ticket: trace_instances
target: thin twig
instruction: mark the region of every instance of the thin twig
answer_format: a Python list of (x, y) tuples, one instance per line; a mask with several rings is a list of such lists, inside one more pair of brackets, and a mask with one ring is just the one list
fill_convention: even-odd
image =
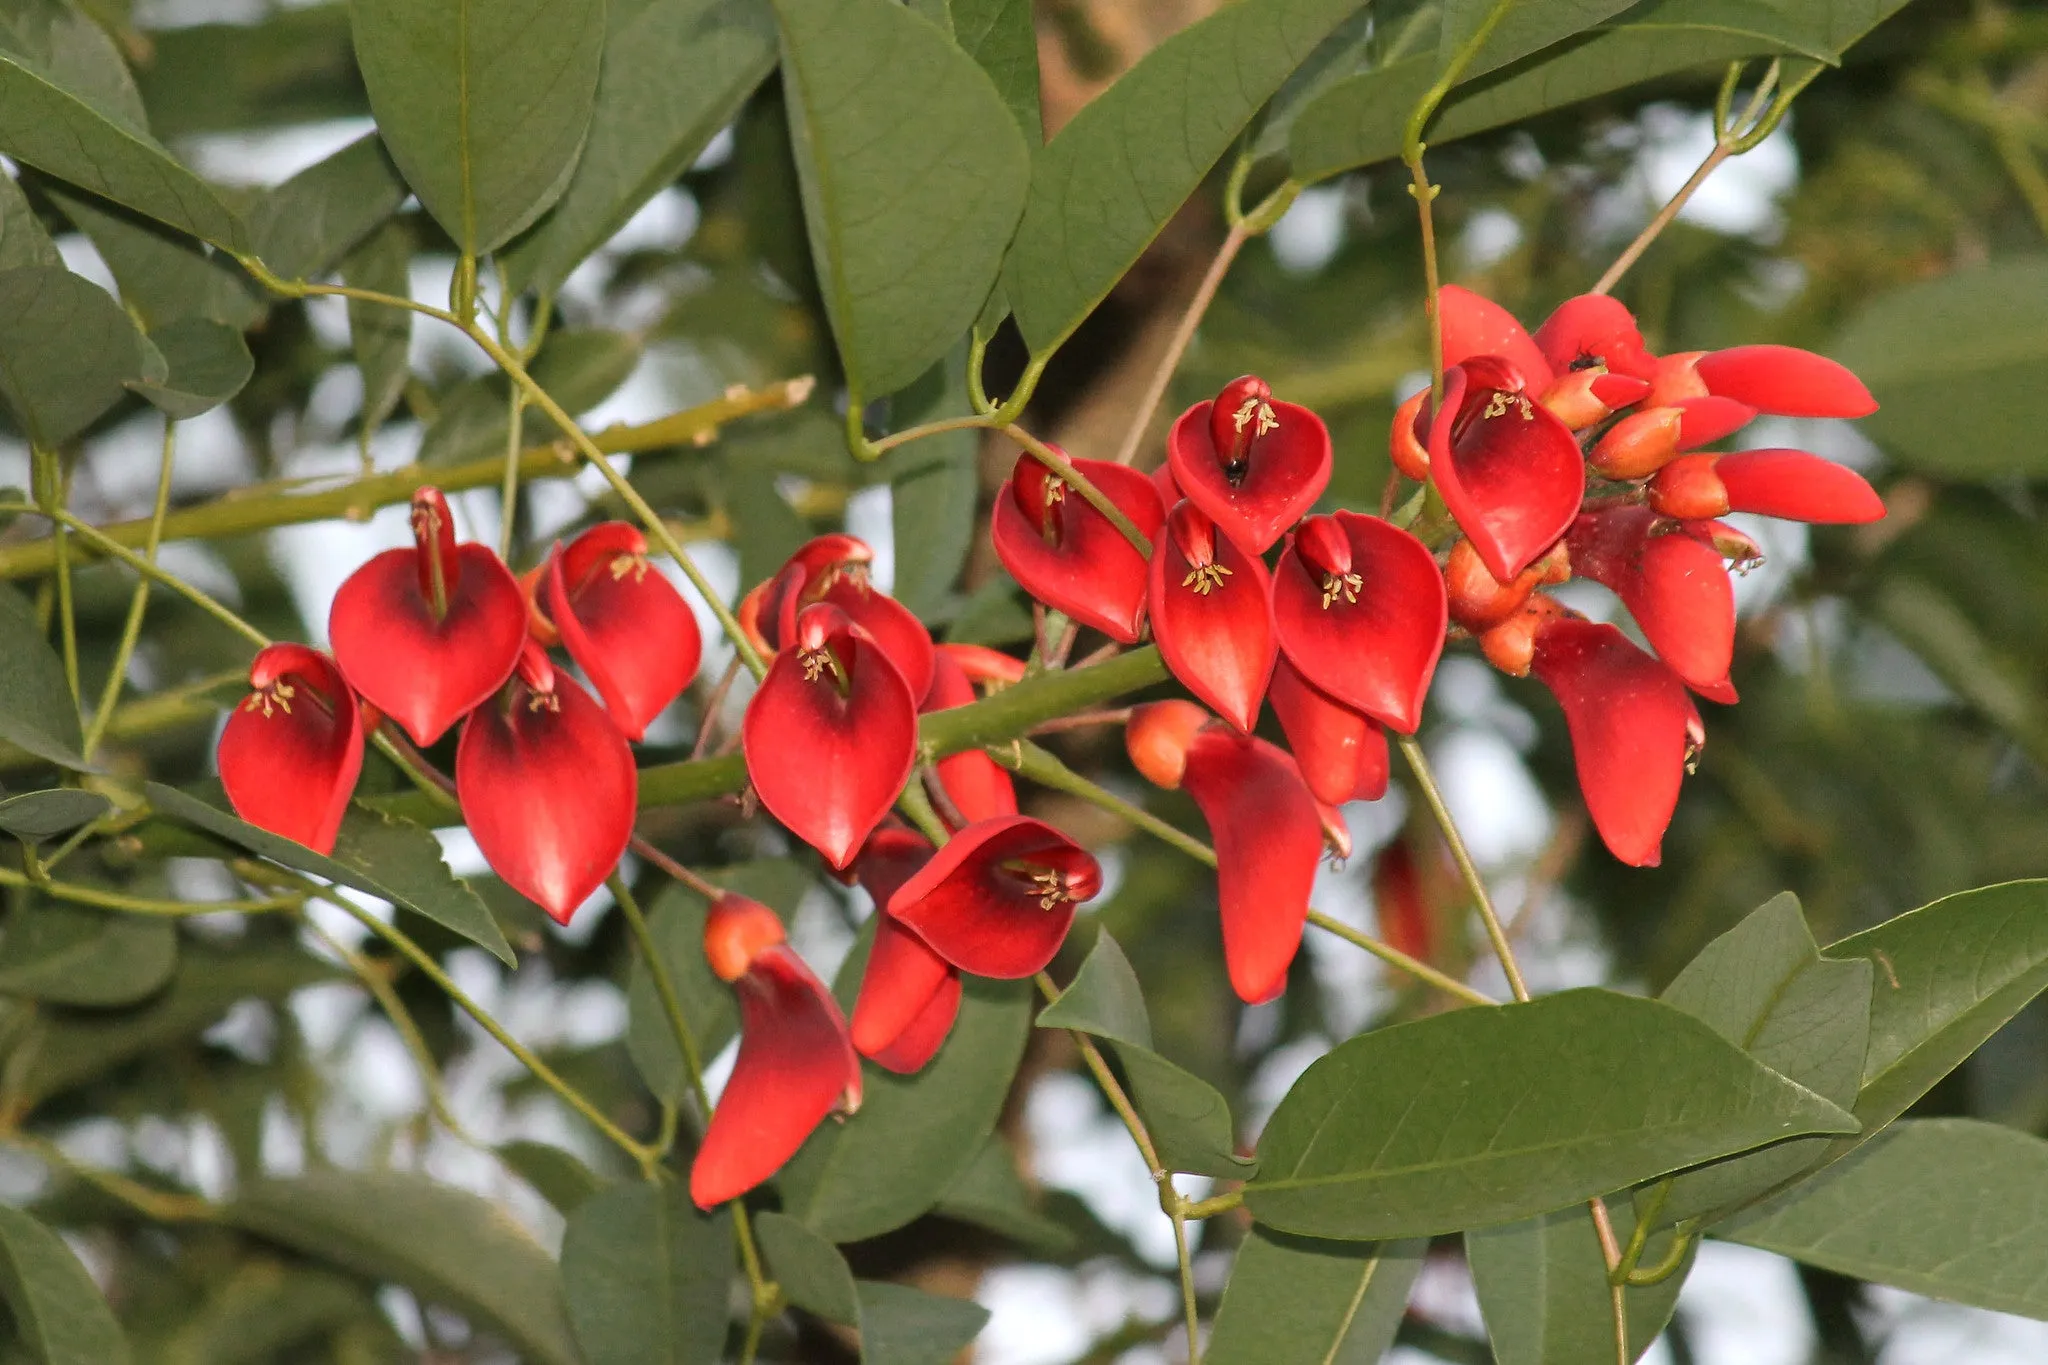
[[(100, 700), (85, 731), (81, 753), (90, 762), (104, 735), (120, 696), (128, 666), (138, 642), (148, 600), (150, 580), (139, 578), (132, 594), (122, 634)], [(176, 422), (166, 416), (159, 476), (143, 558), (152, 564), (156, 562), (170, 495), (174, 460)]]
[(1483, 879), (1444, 800), (1426, 757), (1413, 735), (1399, 735), (1398, 744), (1444, 836), (1474, 902), (1515, 999), (1526, 1003), (1530, 996), (1509, 941), (1494, 910)]
[(1252, 235), (1248, 221), (1240, 220), (1230, 227), (1183, 314), (1140, 399), (1114, 458), (1118, 464), (1131, 465), (1145, 434), (1200, 323), (1214, 299), (1221, 282), (1238, 253)]

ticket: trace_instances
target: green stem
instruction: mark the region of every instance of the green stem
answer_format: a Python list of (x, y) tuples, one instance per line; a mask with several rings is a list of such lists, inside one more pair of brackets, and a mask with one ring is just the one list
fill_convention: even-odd
[(53, 537), (57, 608), (63, 666), (74, 709), (82, 709), (77, 646), (77, 637), (69, 539), (61, 519), (66, 516), (67, 484), (57, 453), (37, 447), (32, 449), (35, 495), (39, 510), (58, 524)]
[(1183, 1210), (1184, 1216), (1190, 1220), (1201, 1220), (1220, 1215), (1243, 1206), (1243, 1192), (1241, 1188), (1203, 1200), (1187, 1202)]
[(500, 559), (510, 562), (516, 519), (518, 489), (526, 394), (515, 387), (508, 397), (508, 426), (500, 490), (500, 514), (501, 522), (498, 549)]
[(1388, 964), (1445, 994), (1471, 1005), (1496, 1006), (1499, 1002), (1441, 971), (1321, 911), (1311, 908), (1307, 917), (1309, 923), (1370, 953)]
[[(148, 578), (139, 578), (132, 594), (124, 627), (100, 700), (85, 731), (82, 747), (82, 755), (90, 761), (103, 738), (122, 690), (128, 665), (138, 642), (148, 600), (150, 585)], [(156, 561), (169, 501), (174, 463), (176, 422), (166, 416), (158, 482), (143, 557), (153, 566)]]
[(34, 1134), (18, 1131), (0, 1133), (0, 1139), (29, 1151), (45, 1162), (89, 1184), (153, 1221), (166, 1223), (213, 1222), (221, 1218), (221, 1208), (202, 1198), (155, 1189), (115, 1172), (83, 1164), (75, 1160), (55, 1143)]
[(298, 910), (302, 904), (303, 897), (293, 897), (211, 902), (197, 902), (139, 897), (88, 886), (31, 876), (0, 867), (0, 886), (34, 888), (57, 900), (125, 913), (164, 917), (181, 917), (217, 913), (239, 913), (250, 914)]
[(1023, 447), (1042, 464), (1075, 489), (1121, 533), (1139, 553), (1149, 559), (1151, 552), (1151, 542), (1118, 507), (1060, 453), (1012, 423), (1001, 426), (999, 430)]
[(1530, 997), (1510, 943), (1496, 914), (1482, 876), (1474, 863), (1442, 795), (1426, 757), (1413, 735), (1398, 735), (1398, 746), (1409, 764), (1424, 798), (1440, 828), (1469, 891), (1516, 1000), (1526, 1002)]
[(674, 980), (654, 941), (647, 919), (624, 879), (615, 872), (605, 881), (620, 908), (643, 959), (683, 1059), (691, 1088), (703, 1118), (708, 1119), (712, 1106), (704, 1084), (702, 1059), (693, 1033), (689, 1026)]
[(126, 564), (148, 579), (162, 584), (261, 648), (270, 644), (269, 638), (212, 597), (159, 567), (152, 561), (109, 539), (92, 526), (60, 508), (46, 509), (24, 504), (0, 504), (0, 511), (27, 512), (45, 516), (59, 524), (60, 529), (68, 528), (101, 552)]
[(1676, 1226), (1672, 1244), (1664, 1258), (1651, 1267), (1630, 1269), (1625, 1278), (1625, 1283), (1632, 1287), (1652, 1287), (1667, 1280), (1680, 1269), (1698, 1236), (1698, 1219), (1684, 1220)]
[(871, 443), (869, 448), (879, 455), (899, 446), (950, 432), (969, 429), (985, 429), (993, 425), (993, 418), (985, 413), (936, 420), (882, 437)]

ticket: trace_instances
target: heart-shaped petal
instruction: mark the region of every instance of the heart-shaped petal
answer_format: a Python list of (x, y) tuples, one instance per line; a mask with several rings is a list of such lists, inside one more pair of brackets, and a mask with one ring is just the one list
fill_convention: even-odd
[(836, 606), (823, 602), (806, 608), (797, 622), (794, 640), (779, 651), (748, 706), (741, 731), (749, 778), (766, 809), (837, 868), (845, 868), (896, 799), (914, 764), (917, 738), (916, 706), (900, 673), (875, 642)]
[[(967, 749), (939, 760), (934, 768), (950, 802), (966, 824), (1000, 815), (1012, 815), (1018, 811), (1012, 776), (981, 749)], [(931, 684), (921, 705), (921, 714), (968, 705), (978, 699), (972, 681), (948, 653), (935, 655)]]
[(928, 629), (916, 615), (894, 599), (870, 587), (865, 575), (841, 573), (813, 599), (839, 607), (856, 627), (866, 632), (899, 672), (913, 696), (921, 696), (931, 683), (935, 648)]
[(1553, 545), (1570, 526), (1584, 496), (1584, 463), (1576, 440), (1562, 421), (1521, 393), (1502, 386), (1500, 368), (1481, 359), (1447, 373), (1443, 409), (1430, 420), (1430, 473), (1447, 507), (1497, 581), (1508, 582)]
[(1514, 388), (1541, 391), (1554, 379), (1552, 366), (1534, 340), (1508, 310), (1478, 294), (1455, 285), (1446, 285), (1439, 290), (1439, 305), (1442, 321), (1443, 363), (1447, 371), (1476, 357), (1497, 357), (1506, 362), (1518, 377)]
[(1614, 506), (1580, 516), (1568, 538), (1575, 571), (1616, 591), (1658, 656), (1690, 686), (1709, 694), (1727, 688), (1735, 634), (1735, 600), (1722, 553), (1696, 524), (1668, 522), (1644, 506)]
[[(1319, 417), (1304, 407), (1271, 399), (1262, 381), (1249, 378), (1233, 382), (1216, 400), (1194, 404), (1176, 422), (1168, 437), (1169, 465), (1182, 494), (1253, 554), (1261, 554), (1315, 503), (1329, 483), (1332, 455), (1329, 433)], [(1218, 432), (1229, 440), (1219, 445)]]
[(1416, 538), (1383, 520), (1347, 511), (1304, 521), (1274, 568), (1271, 590), (1274, 626), (1280, 646), (1303, 678), (1344, 704), (1406, 733), (1413, 733), (1446, 636), (1447, 604), (1444, 580), (1430, 551)]
[(251, 695), (231, 713), (218, 741), (217, 762), (225, 791), (236, 814), (250, 823), (326, 854), (330, 853), (362, 764), (363, 728), (357, 700), (332, 660), (318, 651), (297, 644), (276, 644), (259, 651), (250, 668)]
[(1176, 505), (1153, 546), (1149, 594), (1153, 630), (1163, 659), (1176, 677), (1224, 718), (1248, 734), (1254, 726), (1277, 652), (1269, 602), (1269, 578), (1263, 563), (1232, 540), (1191, 502)]
[(1385, 793), (1389, 779), (1389, 749), (1381, 726), (1370, 717), (1328, 696), (1301, 677), (1284, 654), (1276, 665), (1268, 697), (1307, 785), (1318, 800), (1337, 806), (1352, 800), (1379, 800)]
[(1709, 393), (1730, 397), (1763, 412), (1792, 417), (1860, 418), (1876, 410), (1878, 405), (1866, 386), (1848, 369), (1837, 362), (1811, 352), (1783, 345), (1755, 344), (1724, 349), (1699, 356), (1694, 369)]
[[(1137, 641), (1146, 601), (1146, 559), (1104, 515), (1028, 453), (1020, 456), (1010, 478), (996, 494), (991, 530), (995, 553), (1009, 572), (1034, 599), (1123, 644)], [(1165, 508), (1151, 478), (1113, 462), (1079, 459), (1070, 463), (1150, 539), (1157, 539)]]
[(1092, 855), (1051, 826), (1024, 816), (1004, 816), (974, 824), (956, 835), (892, 896), (886, 909), (940, 956), (965, 973), (1005, 979), (1027, 977), (1044, 968), (1063, 943), (1078, 904), (1093, 898), (1101, 888), (1101, 870)]
[(694, 616), (681, 594), (648, 560), (645, 537), (638, 528), (623, 522), (606, 522), (590, 529), (550, 557), (547, 581), (548, 612), (569, 654), (590, 678), (618, 726), (630, 741), (643, 738), (647, 724), (681, 693), (695, 676), (702, 658), (702, 637)]

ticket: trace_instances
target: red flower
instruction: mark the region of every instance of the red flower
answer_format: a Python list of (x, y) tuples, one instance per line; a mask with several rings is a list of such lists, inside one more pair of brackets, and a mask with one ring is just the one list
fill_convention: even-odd
[(1397, 839), (1380, 850), (1372, 871), (1372, 889), (1380, 937), (1388, 946), (1426, 963), (1432, 956), (1435, 936), (1431, 909), (1412, 850), (1406, 840)]
[(455, 762), (456, 788), (464, 818), (488, 863), (508, 885), (540, 906), (563, 925), (614, 869), (631, 838), (637, 801), (637, 772), (629, 746), (613, 721), (574, 679), (554, 669), (538, 645), (528, 643), (511, 682), (496, 697), (472, 711), (462, 729)]
[(1468, 539), (1460, 539), (1452, 544), (1444, 570), (1449, 617), (1473, 633), (1483, 633), (1513, 617), (1538, 586), (1569, 580), (1572, 571), (1569, 556), (1562, 541), (1506, 585), (1493, 578)]
[(1352, 800), (1379, 800), (1385, 793), (1389, 779), (1389, 750), (1384, 732), (1374, 719), (1325, 694), (1302, 678), (1284, 655), (1277, 663), (1268, 696), (1304, 779), (1316, 799), (1336, 806)]
[(1025, 816), (1006, 816), (975, 823), (957, 835), (895, 892), (887, 911), (953, 966), (976, 975), (1005, 979), (1029, 976), (1046, 967), (1063, 942), (1077, 906), (1100, 892), (1102, 872), (1092, 855), (1051, 826)]
[(884, 909), (901, 885), (932, 858), (933, 846), (923, 835), (899, 826), (883, 825), (869, 838), (856, 864), (860, 882), (875, 903), (876, 931), (852, 1017), (852, 1040), (857, 1050), (886, 1068), (905, 1075), (921, 1069), (943, 1043), (957, 1015), (962, 993), (960, 971), (935, 953), (918, 937)]
[(1443, 646), (1447, 619), (1444, 580), (1429, 550), (1412, 536), (1383, 520), (1346, 511), (1303, 521), (1273, 570), (1271, 597), (1274, 628), (1281, 648), (1302, 677), (1343, 704), (1408, 734), (1419, 724), (1423, 700)]
[(218, 743), (217, 760), (225, 792), (235, 812), (248, 823), (329, 854), (360, 772), (363, 750), (363, 726), (356, 698), (330, 657), (297, 643), (266, 646), (252, 661), (249, 678), (253, 693), (230, 715)]
[[(1010, 478), (996, 494), (991, 533), (996, 555), (1021, 586), (1035, 599), (1127, 645), (1138, 640), (1145, 609), (1147, 567), (1143, 556), (1104, 515), (1028, 452), (1018, 458)], [(1165, 509), (1150, 478), (1113, 461), (1072, 460), (1074, 467), (1150, 539), (1157, 537)]]
[(1714, 518), (1734, 510), (1812, 523), (1865, 523), (1885, 516), (1883, 503), (1867, 481), (1854, 471), (1809, 452), (1787, 449), (1762, 449), (1721, 455), (1707, 454), (1682, 457), (1661, 469), (1648, 486), (1649, 505), (1664, 515), (1690, 520)]
[(547, 610), (565, 648), (594, 684), (609, 713), (629, 740), (641, 740), (648, 723), (679, 695), (696, 675), (702, 654), (701, 632), (686, 602), (666, 578), (650, 566), (645, 539), (639, 529), (623, 522), (604, 522), (551, 554), (547, 574)]
[(1214, 400), (1193, 405), (1176, 422), (1168, 438), (1171, 475), (1186, 498), (1254, 554), (1262, 554), (1313, 505), (1330, 481), (1331, 441), (1324, 423), (1307, 408), (1272, 399), (1265, 381), (1247, 375), (1226, 385)]
[[(1017, 806), (1014, 784), (1010, 774), (980, 748), (969, 748), (939, 760), (935, 765), (937, 777), (958, 813), (969, 823), (996, 816), (1016, 814)], [(936, 655), (932, 681), (919, 709), (922, 714), (970, 704), (978, 699), (972, 682), (950, 653), (942, 651)]]
[(1181, 502), (1169, 514), (1164, 529), (1155, 541), (1150, 571), (1150, 610), (1157, 644), (1168, 667), (1191, 691), (1247, 734), (1254, 727), (1277, 651), (1269, 603), (1269, 578), (1264, 564), (1225, 534), (1191, 502)]
[(738, 1197), (774, 1175), (830, 1113), (853, 1114), (861, 1102), (862, 1076), (843, 1015), (827, 989), (786, 943), (780, 921), (764, 906), (727, 891), (715, 900), (705, 924), (705, 953), (716, 975), (734, 985), (741, 1015), (740, 1046), (732, 1073), (711, 1118), (692, 1166), (690, 1188), (693, 1202), (705, 1209)]
[(423, 746), (437, 741), (455, 721), (493, 694), (513, 671), (527, 633), (527, 605), (515, 578), (491, 549), (476, 543), (456, 545), (449, 509), (439, 489), (423, 488), (411, 500), (415, 548), (388, 550), (367, 561), (340, 586), (330, 610), (329, 633), (336, 662), (354, 690)]
[(1650, 402), (1661, 403), (1701, 394), (1712, 394), (1734, 399), (1764, 412), (1782, 416), (1856, 418), (1874, 412), (1879, 405), (1859, 379), (1838, 363), (1811, 352), (1787, 346), (1759, 344), (1740, 346), (1713, 352), (1686, 352), (1663, 357), (1657, 364)]
[(1430, 417), (1428, 431), (1429, 472), (1450, 511), (1495, 579), (1506, 583), (1542, 555), (1570, 526), (1584, 495), (1584, 462), (1574, 436), (1559, 418), (1536, 404), (1519, 388), (1512, 367), (1494, 357), (1481, 355), (1447, 372), (1442, 411)]
[(893, 599), (873, 589), (867, 574), (874, 552), (863, 540), (837, 532), (815, 538), (798, 549), (772, 579), (746, 594), (737, 615), (764, 656), (782, 648), (794, 632), (797, 617), (810, 605), (825, 601), (839, 608), (853, 623), (864, 631), (899, 670), (914, 697), (921, 696), (930, 683), (933, 646), (928, 630), (916, 616)]
[(1705, 396), (1681, 399), (1668, 406), (1650, 407), (1628, 414), (1602, 435), (1586, 458), (1594, 468), (1613, 480), (1633, 480), (1648, 477), (1683, 452), (1717, 441), (1740, 429), (1756, 416), (1756, 409), (1726, 398)]
[(1676, 673), (1632, 644), (1614, 626), (1559, 616), (1545, 620), (1535, 637), (1531, 671), (1553, 692), (1565, 714), (1580, 786), (1596, 829), (1614, 856), (1633, 866), (1655, 866), (1660, 862), (1662, 838), (1674, 811), (1682, 781), (1704, 738), (1698, 715)]
[(1503, 361), (1507, 371), (1498, 386), (1516, 392), (1527, 390), (1540, 394), (1553, 380), (1552, 364), (1514, 316), (1496, 303), (1459, 286), (1449, 285), (1440, 288), (1438, 305), (1442, 321), (1443, 364), (1447, 371), (1482, 356)]
[(1655, 360), (1645, 349), (1641, 334), (1629, 309), (1610, 296), (1589, 294), (1565, 300), (1540, 326), (1532, 340), (1558, 378), (1594, 367), (1639, 381), (1648, 381), (1654, 373)]
[(763, 805), (797, 836), (819, 850), (835, 868), (844, 868), (892, 805), (915, 763), (917, 720), (913, 696), (890, 657), (836, 605), (821, 603), (807, 607), (795, 621), (790, 647), (780, 649), (747, 708), (741, 733), (749, 777)]
[(1724, 559), (1724, 545), (1742, 545), (1737, 564), (1745, 566), (1762, 558), (1753, 545), (1731, 529), (1709, 522), (1670, 522), (1644, 506), (1616, 506), (1580, 516), (1568, 537), (1573, 570), (1610, 588), (1619, 596), (1657, 654), (1687, 685), (1715, 700), (1731, 704), (1736, 698), (1728, 682), (1735, 632), (1735, 602)]

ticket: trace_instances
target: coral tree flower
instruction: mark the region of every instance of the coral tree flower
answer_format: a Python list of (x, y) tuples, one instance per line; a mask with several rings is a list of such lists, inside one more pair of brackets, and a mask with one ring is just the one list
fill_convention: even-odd
[(1336, 806), (1352, 800), (1378, 800), (1385, 794), (1389, 779), (1389, 751), (1384, 731), (1376, 720), (1325, 694), (1305, 680), (1283, 654), (1278, 663), (1267, 695), (1306, 783), (1318, 800)]
[(733, 985), (741, 1016), (740, 1045), (732, 1073), (711, 1118), (691, 1169), (690, 1193), (698, 1207), (707, 1209), (742, 1195), (776, 1174), (829, 1114), (853, 1114), (861, 1103), (862, 1075), (841, 1011), (826, 987), (788, 945), (780, 921), (763, 905), (728, 891), (716, 897), (705, 922), (705, 954), (716, 976)]
[(527, 605), (516, 579), (492, 550), (475, 542), (457, 546), (448, 505), (438, 489), (424, 487), (413, 496), (411, 514), (415, 546), (382, 552), (358, 568), (338, 589), (330, 610), (329, 633), (336, 662), (354, 690), (422, 745), (433, 744), (460, 718), (498, 690), (517, 664), (527, 631)]
[(1513, 579), (1562, 536), (1581, 506), (1585, 484), (1584, 459), (1569, 427), (1520, 388), (1517, 367), (1495, 356), (1476, 356), (1446, 371), (1442, 411), (1431, 415), (1426, 408), (1428, 469), (1448, 509), (1494, 577), (1504, 582)]
[(1071, 925), (1077, 905), (1095, 897), (1102, 885), (1101, 869), (1093, 856), (1055, 828), (1027, 816), (1003, 816), (973, 824), (954, 837), (892, 895), (886, 910), (944, 959), (966, 973), (1002, 979), (1024, 978), (1042, 970), (1057, 952)]
[(820, 602), (805, 608), (748, 705), (741, 731), (749, 778), (764, 807), (795, 834), (821, 852), (834, 868), (845, 868), (892, 805), (915, 763), (917, 716), (912, 692), (887, 653), (836, 605)]
[(263, 649), (252, 662), (249, 677), (252, 692), (230, 716), (218, 741), (217, 762), (226, 794), (237, 815), (252, 824), (327, 854), (332, 852), (340, 824), (360, 772), (363, 753), (363, 726), (356, 697), (330, 657), (298, 644), (274, 644)]
[(1178, 679), (1240, 730), (1251, 732), (1278, 652), (1269, 603), (1270, 580), (1263, 562), (1236, 543), (1191, 502), (1181, 502), (1169, 513), (1165, 527), (1155, 541), (1150, 572), (1150, 595), (1153, 630), (1163, 659)]
[[(1143, 554), (1093, 505), (1027, 452), (1019, 457), (1011, 475), (996, 495), (990, 535), (996, 554), (1009, 573), (1033, 598), (1125, 645), (1138, 640), (1146, 603), (1147, 565)], [(1149, 539), (1157, 539), (1165, 507), (1151, 478), (1111, 461), (1071, 460), (1071, 464)]]
[(1735, 546), (1739, 568), (1760, 561), (1761, 553), (1740, 533), (1714, 522), (1673, 522), (1642, 506), (1613, 506), (1579, 516), (1568, 539), (1573, 570), (1615, 591), (1655, 651), (1687, 685), (1719, 702), (1736, 700), (1728, 679), (1734, 644), (1736, 609), (1722, 546)]
[(695, 677), (702, 657), (702, 638), (694, 616), (679, 592), (648, 560), (646, 539), (638, 528), (616, 520), (595, 526), (564, 547), (557, 545), (547, 565), (547, 611), (564, 647), (596, 687), (614, 721), (629, 740), (641, 740), (648, 725)]
[(464, 818), (490, 866), (511, 886), (563, 925), (614, 869), (631, 838), (637, 801), (637, 772), (629, 745), (611, 718), (574, 679), (554, 669), (538, 646), (529, 643), (509, 684), (493, 699), (475, 709), (464, 724), (456, 754), (455, 781)]
[(856, 864), (860, 881), (876, 903), (876, 929), (853, 1014), (851, 1036), (857, 1051), (900, 1075), (916, 1072), (929, 1062), (950, 1031), (962, 1000), (962, 974), (884, 908), (900, 887), (932, 858), (934, 848), (921, 833), (887, 824), (871, 835)]
[(1764, 412), (1783, 416), (1825, 418), (1858, 418), (1874, 412), (1878, 405), (1864, 384), (1844, 366), (1814, 353), (1783, 345), (1751, 344), (1710, 352), (1675, 353), (1661, 358), (1655, 366), (1649, 402), (1661, 403), (1708, 394), (1732, 399)]
[(837, 607), (885, 653), (901, 674), (913, 697), (921, 697), (930, 683), (934, 647), (928, 631), (915, 614), (872, 586), (868, 577), (873, 549), (857, 537), (836, 532), (815, 538), (798, 549), (772, 579), (746, 594), (736, 615), (764, 657), (786, 646), (804, 609), (821, 601)]
[[(1017, 804), (1014, 783), (1010, 775), (982, 749), (972, 747), (939, 760), (933, 767), (952, 807), (967, 824), (996, 816), (1017, 814)], [(969, 676), (948, 650), (936, 653), (931, 684), (919, 708), (922, 714), (971, 704), (978, 697)]]
[(1648, 505), (1666, 516), (1688, 519), (1715, 518), (1734, 510), (1811, 523), (1865, 523), (1885, 516), (1884, 504), (1867, 482), (1853, 470), (1808, 452), (1788, 449), (1761, 449), (1719, 455), (1706, 454), (1681, 457), (1660, 469), (1648, 485)]
[(1221, 527), (1228, 537), (1261, 555), (1314, 504), (1329, 482), (1332, 456), (1329, 433), (1320, 418), (1304, 407), (1274, 399), (1264, 380), (1248, 375), (1227, 384), (1215, 399), (1193, 405), (1176, 421), (1168, 437), (1168, 465), (1181, 493)]

